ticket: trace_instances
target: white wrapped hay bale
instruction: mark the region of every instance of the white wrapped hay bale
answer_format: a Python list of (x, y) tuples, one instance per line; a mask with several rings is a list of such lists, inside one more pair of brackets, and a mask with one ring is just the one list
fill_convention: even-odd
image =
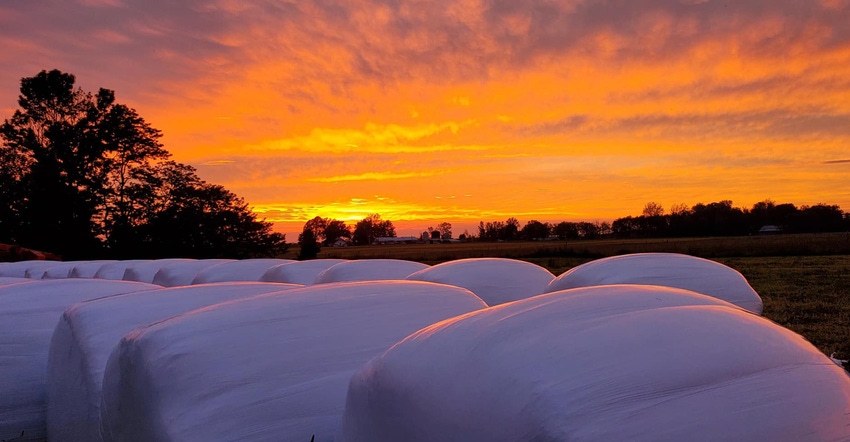
[(35, 261), (34, 264), (27, 267), (24, 274), (24, 277), (32, 279), (43, 279), (47, 271), (55, 267), (59, 267), (60, 268), (64, 267), (69, 268), (67, 264), (69, 264), (59, 261)]
[(392, 259), (368, 259), (341, 262), (330, 267), (317, 275), (314, 284), (320, 284), (342, 282), (370, 281), (385, 280), (403, 280), (411, 274), (429, 267), (428, 265), (411, 261)]
[[(94, 280), (90, 279), (64, 279), (60, 280), (34, 280), (30, 283), (14, 284), (0, 287), (0, 440), (45, 440), (45, 380), (47, 369), (48, 350), (52, 333), (63, 312), (76, 302), (112, 295), (159, 288), (152, 285), (134, 282)], [(14, 439), (21, 436), (24, 431), (24, 439)]]
[(370, 362), (351, 379), (339, 442), (430, 441), (684, 441), (761, 440), (804, 441), (843, 440), (850, 436), (850, 377), (800, 336), (769, 321), (715, 298), (673, 288), (623, 285), (575, 289), (538, 296), (448, 320), (415, 333)]
[(409, 275), (406, 279), (433, 282), (459, 286), (470, 290), (491, 306), (539, 295), (544, 292), (548, 285), (555, 277), (551, 272), (537, 265), (523, 261), (498, 258), (477, 258), (452, 261), (439, 264)]
[(26, 260), (28, 261), (23, 261), (4, 263), (0, 267), (0, 276), (7, 277), (21, 277), (30, 278), (27, 274), (29, 270), (32, 274), (38, 270), (43, 270), (57, 264), (61, 263), (60, 261), (40, 260)]
[(153, 278), (152, 283), (166, 287), (172, 287), (190, 285), (199, 272), (209, 267), (220, 264), (235, 261), (230, 259), (205, 259), (201, 260), (192, 260), (178, 263), (163, 267), (157, 271)]
[(35, 282), (32, 279), (23, 277), (0, 277), (0, 286), (12, 284), (16, 284), (26, 282)]
[(92, 261), (68, 261), (66, 262), (61, 262), (44, 270), (44, 271), (40, 279), (66, 279), (70, 277), (70, 273), (76, 266), (87, 263)]
[(193, 262), (196, 260), (190, 259), (173, 258), (175, 259), (157, 259), (134, 263), (127, 267), (122, 278), (123, 280), (149, 283), (153, 283), (154, 277), (160, 269), (172, 266), (178, 266), (184, 263)]
[[(105, 265), (118, 262), (114, 260), (99, 260), (97, 261), (81, 262), (75, 265), (73, 269), (69, 273), (68, 278), (94, 278), (98, 271)], [(122, 267), (122, 271), (126, 269)]]
[(732, 268), (716, 262), (683, 254), (663, 253), (641, 253), (605, 258), (589, 262), (569, 270), (551, 282), (546, 292), (550, 292), (581, 287), (616, 284), (645, 284), (680, 288), (693, 291), (724, 300), (760, 315), (763, 309), (763, 304), (760, 297), (741, 274)]
[(265, 258), (263, 259), (247, 259), (223, 263), (200, 270), (192, 282), (192, 284), (202, 284), (219, 282), (240, 281), (259, 281), (263, 274), (270, 268), (274, 266), (286, 263), (294, 262), (294, 260)]
[(429, 283), (394, 281), (319, 285), (209, 307), (142, 328), (125, 336), (109, 358), (104, 379), (101, 423), (104, 440), (141, 441), (164, 440), (260, 440), (309, 441), (315, 433), (316, 441), (331, 441), (342, 413), (349, 378), (361, 365), (417, 329), (454, 316), (487, 307), (482, 301), (466, 289)]
[(306, 285), (312, 285), (318, 274), (334, 265), (346, 261), (341, 259), (314, 259), (316, 260), (298, 261), (279, 265), (269, 268), (259, 280), (266, 282), (275, 282), (292, 283)]
[(123, 260), (119, 261), (106, 262), (98, 268), (92, 277), (99, 279), (118, 280), (122, 280), (127, 269), (136, 265), (150, 262), (151, 260)]
[(294, 284), (235, 282), (177, 287), (109, 297), (76, 304), (64, 312), (53, 334), (50, 345), (46, 383), (47, 393), (47, 431), (50, 441), (100, 441), (100, 424), (101, 386), (108, 357), (123, 336), (133, 330), (170, 317), (215, 304), (265, 293), (276, 292), (302, 287)]

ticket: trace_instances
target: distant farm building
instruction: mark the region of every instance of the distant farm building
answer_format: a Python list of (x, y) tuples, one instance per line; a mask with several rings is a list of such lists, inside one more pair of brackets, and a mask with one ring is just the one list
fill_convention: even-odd
[(778, 234), (782, 233), (782, 229), (778, 226), (774, 225), (763, 225), (759, 230), (758, 234), (761, 235), (769, 235)]
[(379, 237), (375, 238), (373, 244), (377, 244), (381, 245), (388, 244), (414, 244), (419, 242), (419, 238), (412, 236), (404, 236), (402, 237)]
[(337, 240), (332, 243), (333, 247), (345, 247), (349, 245), (350, 241), (346, 239), (342, 238), (338, 238)]

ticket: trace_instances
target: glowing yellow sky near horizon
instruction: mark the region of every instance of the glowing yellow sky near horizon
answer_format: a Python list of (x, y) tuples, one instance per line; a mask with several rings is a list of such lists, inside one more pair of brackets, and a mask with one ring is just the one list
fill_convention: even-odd
[[(295, 232), (314, 215), (353, 222), (375, 212), (414, 233), (445, 219), (462, 226), (515, 216), (521, 220), (606, 220), (639, 213), (646, 201), (657, 201), (666, 206), (730, 199), (742, 208), (767, 198), (798, 204), (831, 203), (850, 210), (850, 151), (850, 30), (850, 2), (842, 0), (778, 3), (765, 0), (746, 2), (662, 1), (620, 2), (598, 1), (504, 3), (480, 1), (383, 3), (363, 0), (328, 5), (222, 1), (175, 6), (167, 19), (150, 10), (148, 19), (135, 18), (131, 3), (86, 1), (83, 7), (127, 21), (110, 29), (91, 29), (79, 19), (105, 60), (138, 49), (142, 59), (165, 68), (159, 71), (141, 65), (136, 72), (87, 69), (84, 56), (59, 58), (58, 68), (77, 74), (81, 84), (109, 87), (164, 134), (163, 142), (177, 160), (196, 166), (203, 178), (234, 191), (283, 232)], [(12, 35), (0, 34), (0, 44), (43, 55), (28, 62), (33, 65), (57, 58), (58, 43), (38, 39), (26, 45)]]

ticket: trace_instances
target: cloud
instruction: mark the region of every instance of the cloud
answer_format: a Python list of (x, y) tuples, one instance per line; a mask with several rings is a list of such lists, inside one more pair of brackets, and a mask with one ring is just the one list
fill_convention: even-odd
[(308, 181), (324, 183), (329, 183), (353, 181), (374, 181), (397, 180), (418, 177), (431, 177), (442, 174), (440, 171), (430, 171), (426, 172), (409, 172), (405, 173), (383, 172), (369, 172), (358, 174), (343, 175), (308, 179)]
[[(0, 110), (10, 117), (20, 78), (54, 67), (76, 74), (83, 89), (109, 88), (165, 134), (163, 140), (177, 160), (195, 165), (203, 179), (222, 184), (285, 220), (321, 215), (320, 210), (392, 209), (369, 195), (380, 194), (419, 217), (445, 210), (457, 217), (481, 214), (611, 213), (645, 203), (646, 195), (662, 193), (673, 199), (695, 202), (700, 194), (739, 198), (794, 195), (798, 188), (824, 200), (848, 198), (835, 189), (841, 177), (823, 172), (822, 164), (842, 164), (846, 149), (850, 136), (850, 79), (846, 74), (850, 59), (850, 1), (834, 0), (805, 2), (665, 0), (527, 1), (496, 0), (408, 1), (365, 0), (308, 2), (213, 0), (82, 0), (75, 2), (33, 2), (13, 0), (0, 3)], [(429, 204), (415, 201), (424, 193)], [(353, 205), (353, 197), (370, 203)]]

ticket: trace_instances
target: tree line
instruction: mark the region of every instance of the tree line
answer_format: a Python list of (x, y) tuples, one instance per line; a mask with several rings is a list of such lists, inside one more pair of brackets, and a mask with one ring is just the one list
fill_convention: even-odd
[(845, 213), (836, 205), (823, 204), (796, 206), (791, 203), (778, 204), (768, 199), (755, 204), (750, 208), (733, 207), (732, 201), (726, 200), (707, 204), (699, 203), (689, 208), (682, 204), (674, 205), (667, 215), (659, 204), (653, 202), (647, 203), (641, 215), (624, 217), (614, 221), (611, 226), (613, 234), (618, 237), (683, 237), (706, 236), (736, 236), (757, 234), (766, 226), (776, 227), (772, 232), (798, 233), (814, 233), (846, 231), (850, 230), (850, 213)]
[(0, 226), (0, 241), (60, 254), (64, 259), (143, 258), (177, 257), (198, 258), (275, 256), (286, 251), (285, 235), (271, 232), (271, 223), (257, 219), (243, 200), (222, 186), (208, 183), (198, 177), (193, 167), (170, 160), (170, 154), (160, 142), (161, 132), (150, 126), (135, 110), (117, 102), (113, 91), (101, 88), (95, 95), (75, 87), (75, 76), (53, 69), (21, 80), (19, 109), (0, 126)]
[[(486, 242), (523, 240), (528, 241), (592, 239), (604, 237), (632, 238), (723, 236), (740, 236), (757, 234), (766, 226), (771, 226), (770, 233), (810, 233), (850, 231), (850, 213), (845, 213), (836, 205), (821, 204), (798, 207), (790, 203), (778, 204), (768, 199), (757, 203), (750, 208), (735, 208), (729, 200), (706, 204), (699, 203), (691, 207), (681, 204), (674, 205), (666, 215), (662, 206), (654, 202), (647, 203), (641, 215), (618, 218), (612, 222), (574, 222), (564, 221), (553, 223), (530, 220), (523, 226), (514, 216), (502, 221), (479, 222), (477, 237), (466, 232), (458, 236), (459, 241), (481, 241)], [(391, 221), (381, 219), (377, 213), (358, 222), (353, 232), (343, 221), (317, 217), (307, 222), (299, 239), (304, 259), (315, 257), (321, 246), (329, 246), (341, 237), (356, 245), (372, 244), (376, 237), (395, 237), (395, 232)], [(444, 240), (452, 238), (451, 223), (444, 222), (423, 232), (422, 240)]]
[(550, 223), (531, 220), (521, 227), (519, 221), (512, 217), (505, 221), (479, 222), (477, 241), (537, 240), (554, 239), (562, 240), (579, 239), (593, 239), (601, 237), (632, 238), (727, 236), (741, 236), (761, 233), (764, 226), (771, 226), (770, 233), (813, 233), (850, 231), (850, 213), (845, 213), (836, 205), (818, 204), (811, 206), (805, 205), (798, 207), (791, 203), (778, 204), (768, 199), (755, 204), (750, 208), (733, 207), (732, 201), (726, 200), (706, 204), (699, 203), (691, 207), (681, 204), (674, 205), (666, 215), (662, 206), (654, 202), (647, 203), (641, 215), (618, 218), (612, 222), (568, 222)]

